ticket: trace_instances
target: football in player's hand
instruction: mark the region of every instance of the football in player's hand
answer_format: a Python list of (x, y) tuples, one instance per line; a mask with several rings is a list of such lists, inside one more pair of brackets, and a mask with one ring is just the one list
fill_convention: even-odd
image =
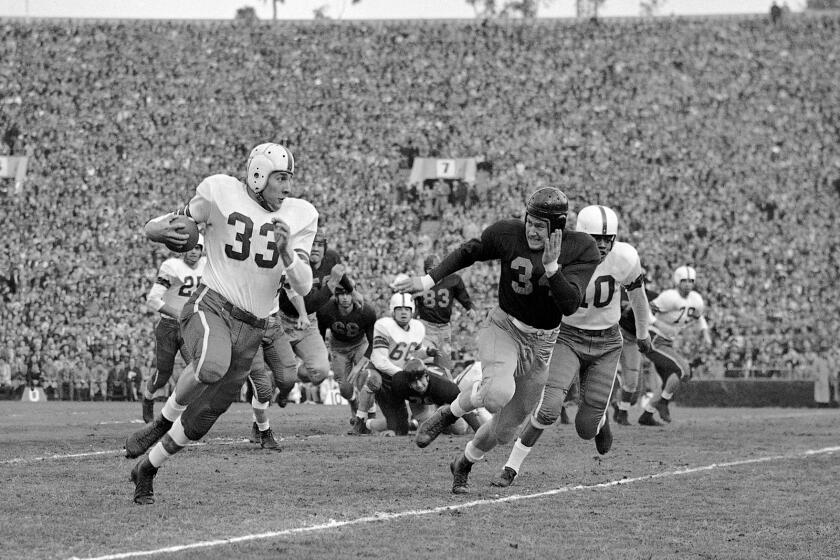
[(168, 241), (165, 243), (166, 247), (172, 251), (180, 253), (184, 253), (195, 247), (199, 239), (199, 232), (197, 224), (194, 220), (186, 216), (178, 215), (171, 220), (170, 224), (181, 232), (190, 234), (188, 239), (182, 246), (177, 246)]

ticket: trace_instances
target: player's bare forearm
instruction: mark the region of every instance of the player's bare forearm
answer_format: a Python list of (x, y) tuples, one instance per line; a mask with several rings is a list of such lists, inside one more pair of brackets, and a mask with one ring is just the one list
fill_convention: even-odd
[(643, 284), (640, 288), (627, 291), (629, 301), (634, 313), (634, 317), (636, 329), (637, 338), (647, 338), (649, 334), (651, 312), (649, 303), (645, 293)]

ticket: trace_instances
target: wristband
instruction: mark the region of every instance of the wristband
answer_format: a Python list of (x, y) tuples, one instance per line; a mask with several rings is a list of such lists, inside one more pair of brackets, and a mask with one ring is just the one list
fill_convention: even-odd
[(421, 277), (421, 281), (422, 291), (426, 291), (430, 289), (434, 286), (435, 282), (433, 278), (428, 274)]
[(545, 272), (548, 277), (552, 276), (559, 271), (559, 264), (555, 261), (544, 266)]

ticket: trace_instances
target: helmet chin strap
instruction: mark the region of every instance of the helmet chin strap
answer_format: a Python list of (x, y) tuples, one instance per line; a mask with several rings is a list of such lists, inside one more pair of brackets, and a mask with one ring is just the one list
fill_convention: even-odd
[(270, 212), (272, 212), (276, 210), (272, 210), (264, 197), (261, 192), (256, 192), (255, 195), (259, 204), (266, 210)]

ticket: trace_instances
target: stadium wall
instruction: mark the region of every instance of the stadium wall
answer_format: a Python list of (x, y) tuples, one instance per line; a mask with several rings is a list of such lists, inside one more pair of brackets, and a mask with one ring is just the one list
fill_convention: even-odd
[(721, 380), (693, 380), (682, 385), (675, 397), (677, 403), (685, 406), (700, 407), (817, 407), (814, 397), (814, 382), (809, 380), (766, 380), (744, 379), (723, 379)]

